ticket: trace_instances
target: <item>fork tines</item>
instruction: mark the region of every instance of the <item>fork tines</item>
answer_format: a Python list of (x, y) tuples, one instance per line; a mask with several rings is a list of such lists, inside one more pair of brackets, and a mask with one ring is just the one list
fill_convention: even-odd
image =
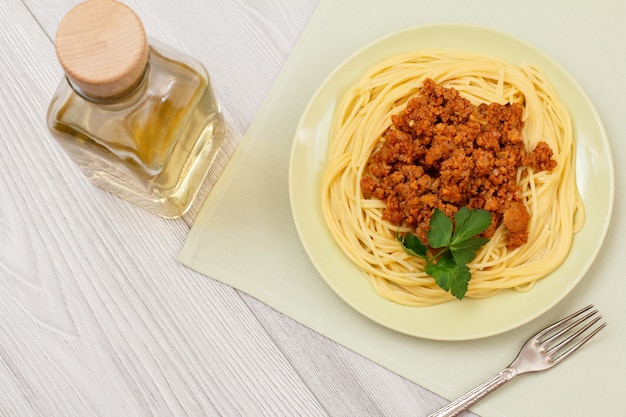
[(596, 325), (602, 318), (597, 309), (591, 304), (557, 322), (538, 333), (536, 339), (545, 346), (546, 352), (550, 355), (550, 359), (555, 362), (561, 361), (573, 353), (606, 326), (606, 321)]

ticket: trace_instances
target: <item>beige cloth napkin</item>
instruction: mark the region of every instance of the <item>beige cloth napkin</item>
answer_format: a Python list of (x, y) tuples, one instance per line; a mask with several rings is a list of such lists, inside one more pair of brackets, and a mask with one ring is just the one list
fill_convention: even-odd
[[(543, 29), (535, 22), (539, 12), (544, 16), (560, 14), (564, 21), (597, 12), (592, 4), (569, 10), (542, 1), (508, 2), (488, 5), (458, 1), (424, 2), (423, 6), (412, 0), (365, 2), (358, 0), (323, 0), (230, 162), (202, 209), (179, 257), (180, 262), (204, 274), (250, 294), (297, 321), (378, 363), (441, 395), (452, 399), (498, 371), (510, 362), (527, 336), (552, 321), (589, 303), (597, 303), (610, 324), (591, 345), (581, 351), (566, 364), (539, 375), (522, 376), (472, 409), (483, 416), (585, 416), (614, 414), (623, 393), (621, 378), (626, 372), (626, 338), (620, 330), (626, 325), (616, 293), (626, 294), (625, 280), (610, 281), (611, 274), (617, 279), (619, 264), (608, 262), (609, 256), (596, 263), (581, 284), (560, 304), (542, 317), (520, 328), (495, 337), (467, 342), (437, 342), (406, 336), (379, 326), (354, 311), (333, 293), (313, 267), (300, 243), (290, 212), (287, 175), (291, 145), (299, 118), (315, 90), (336, 65), (361, 46), (381, 36), (403, 28), (442, 21), (459, 21), (494, 27), (521, 37)], [(603, 248), (618, 257), (618, 243), (614, 237)], [(539, 36), (549, 38), (561, 29), (556, 22)], [(567, 44), (566, 40), (555, 37), (549, 45), (555, 50)], [(608, 19), (612, 10), (606, 10)]]

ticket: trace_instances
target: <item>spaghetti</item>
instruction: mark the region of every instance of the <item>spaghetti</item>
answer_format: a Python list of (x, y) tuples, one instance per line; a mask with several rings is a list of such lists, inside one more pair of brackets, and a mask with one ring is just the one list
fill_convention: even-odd
[(423, 272), (423, 259), (408, 255), (396, 238), (396, 233), (413, 232), (410, 227), (394, 225), (383, 219), (385, 204), (382, 200), (364, 198), (360, 185), (372, 153), (380, 145), (384, 132), (391, 127), (391, 116), (402, 110), (410, 99), (418, 93), (426, 79), (455, 90), (477, 107), (481, 103), (516, 103), (523, 106), (523, 138), (528, 149), (532, 149), (542, 140), (552, 149), (556, 167), (550, 171), (536, 171), (531, 167), (519, 168), (516, 177), (522, 192), (522, 200), (529, 213), (528, 242), (514, 249), (507, 248), (508, 230), (501, 226), (469, 265), (472, 276), (465, 298), (483, 298), (491, 296), (504, 289), (527, 291), (539, 280), (558, 267), (567, 255), (574, 235), (584, 224), (584, 209), (576, 185), (574, 161), (575, 153), (570, 115), (539, 68), (526, 64), (517, 67), (492, 57), (462, 52), (438, 50), (421, 50), (391, 58), (370, 69), (344, 96), (337, 110), (331, 127), (326, 170), (322, 179), (322, 210), (331, 234), (344, 252), (364, 273), (375, 290), (383, 297), (405, 305), (422, 306), (438, 304), (453, 299), (451, 295), (438, 287), (432, 278)]

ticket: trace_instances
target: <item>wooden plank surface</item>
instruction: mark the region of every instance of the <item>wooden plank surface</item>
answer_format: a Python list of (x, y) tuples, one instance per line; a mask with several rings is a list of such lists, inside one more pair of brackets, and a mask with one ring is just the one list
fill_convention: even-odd
[[(4, 0), (0, 17), (0, 104), (0, 390), (0, 416), (333, 416), (363, 415), (380, 416), (422, 415), (445, 401), (272, 310), (265, 305), (222, 284), (188, 270), (175, 262), (199, 205), (184, 219), (168, 222), (90, 186), (47, 132), (45, 121), (46, 107), (62, 75), (54, 53), (53, 38), (60, 19), (78, 0)], [(149, 35), (195, 56), (207, 65), (229, 124), (228, 142), (204, 189), (206, 193), (237, 145), (316, 6), (317, 0), (163, 1), (126, 1), (142, 18)]]

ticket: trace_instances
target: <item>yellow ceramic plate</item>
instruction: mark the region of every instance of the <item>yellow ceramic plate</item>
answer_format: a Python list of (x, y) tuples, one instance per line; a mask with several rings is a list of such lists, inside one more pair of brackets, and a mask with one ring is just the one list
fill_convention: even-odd
[[(435, 340), (465, 340), (486, 337), (510, 330), (539, 316), (565, 297), (585, 275), (603, 242), (612, 210), (614, 189), (613, 167), (609, 144), (600, 118), (586, 95), (562, 67), (538, 49), (506, 34), (479, 27), (463, 25), (434, 25), (405, 30), (373, 42), (345, 60), (325, 81), (316, 92), (305, 111), (297, 129), (291, 155), (289, 175), (290, 198), (294, 219), (302, 242), (312, 262), (330, 287), (347, 303), (359, 312), (379, 324), (406, 334)], [(324, 170), (330, 125), (337, 105), (347, 88), (353, 85), (366, 70), (386, 57), (421, 48), (440, 48), (482, 53), (501, 58), (513, 64), (531, 62), (541, 67), (571, 113), (577, 147), (577, 181), (586, 209), (587, 219), (583, 228), (575, 237), (570, 255), (558, 269), (537, 283), (534, 289), (527, 293), (504, 291), (493, 297), (481, 300), (466, 299), (431, 307), (407, 307), (386, 300), (377, 295), (360, 271), (340, 250), (327, 230), (321, 210), (320, 197), (320, 180)]]

